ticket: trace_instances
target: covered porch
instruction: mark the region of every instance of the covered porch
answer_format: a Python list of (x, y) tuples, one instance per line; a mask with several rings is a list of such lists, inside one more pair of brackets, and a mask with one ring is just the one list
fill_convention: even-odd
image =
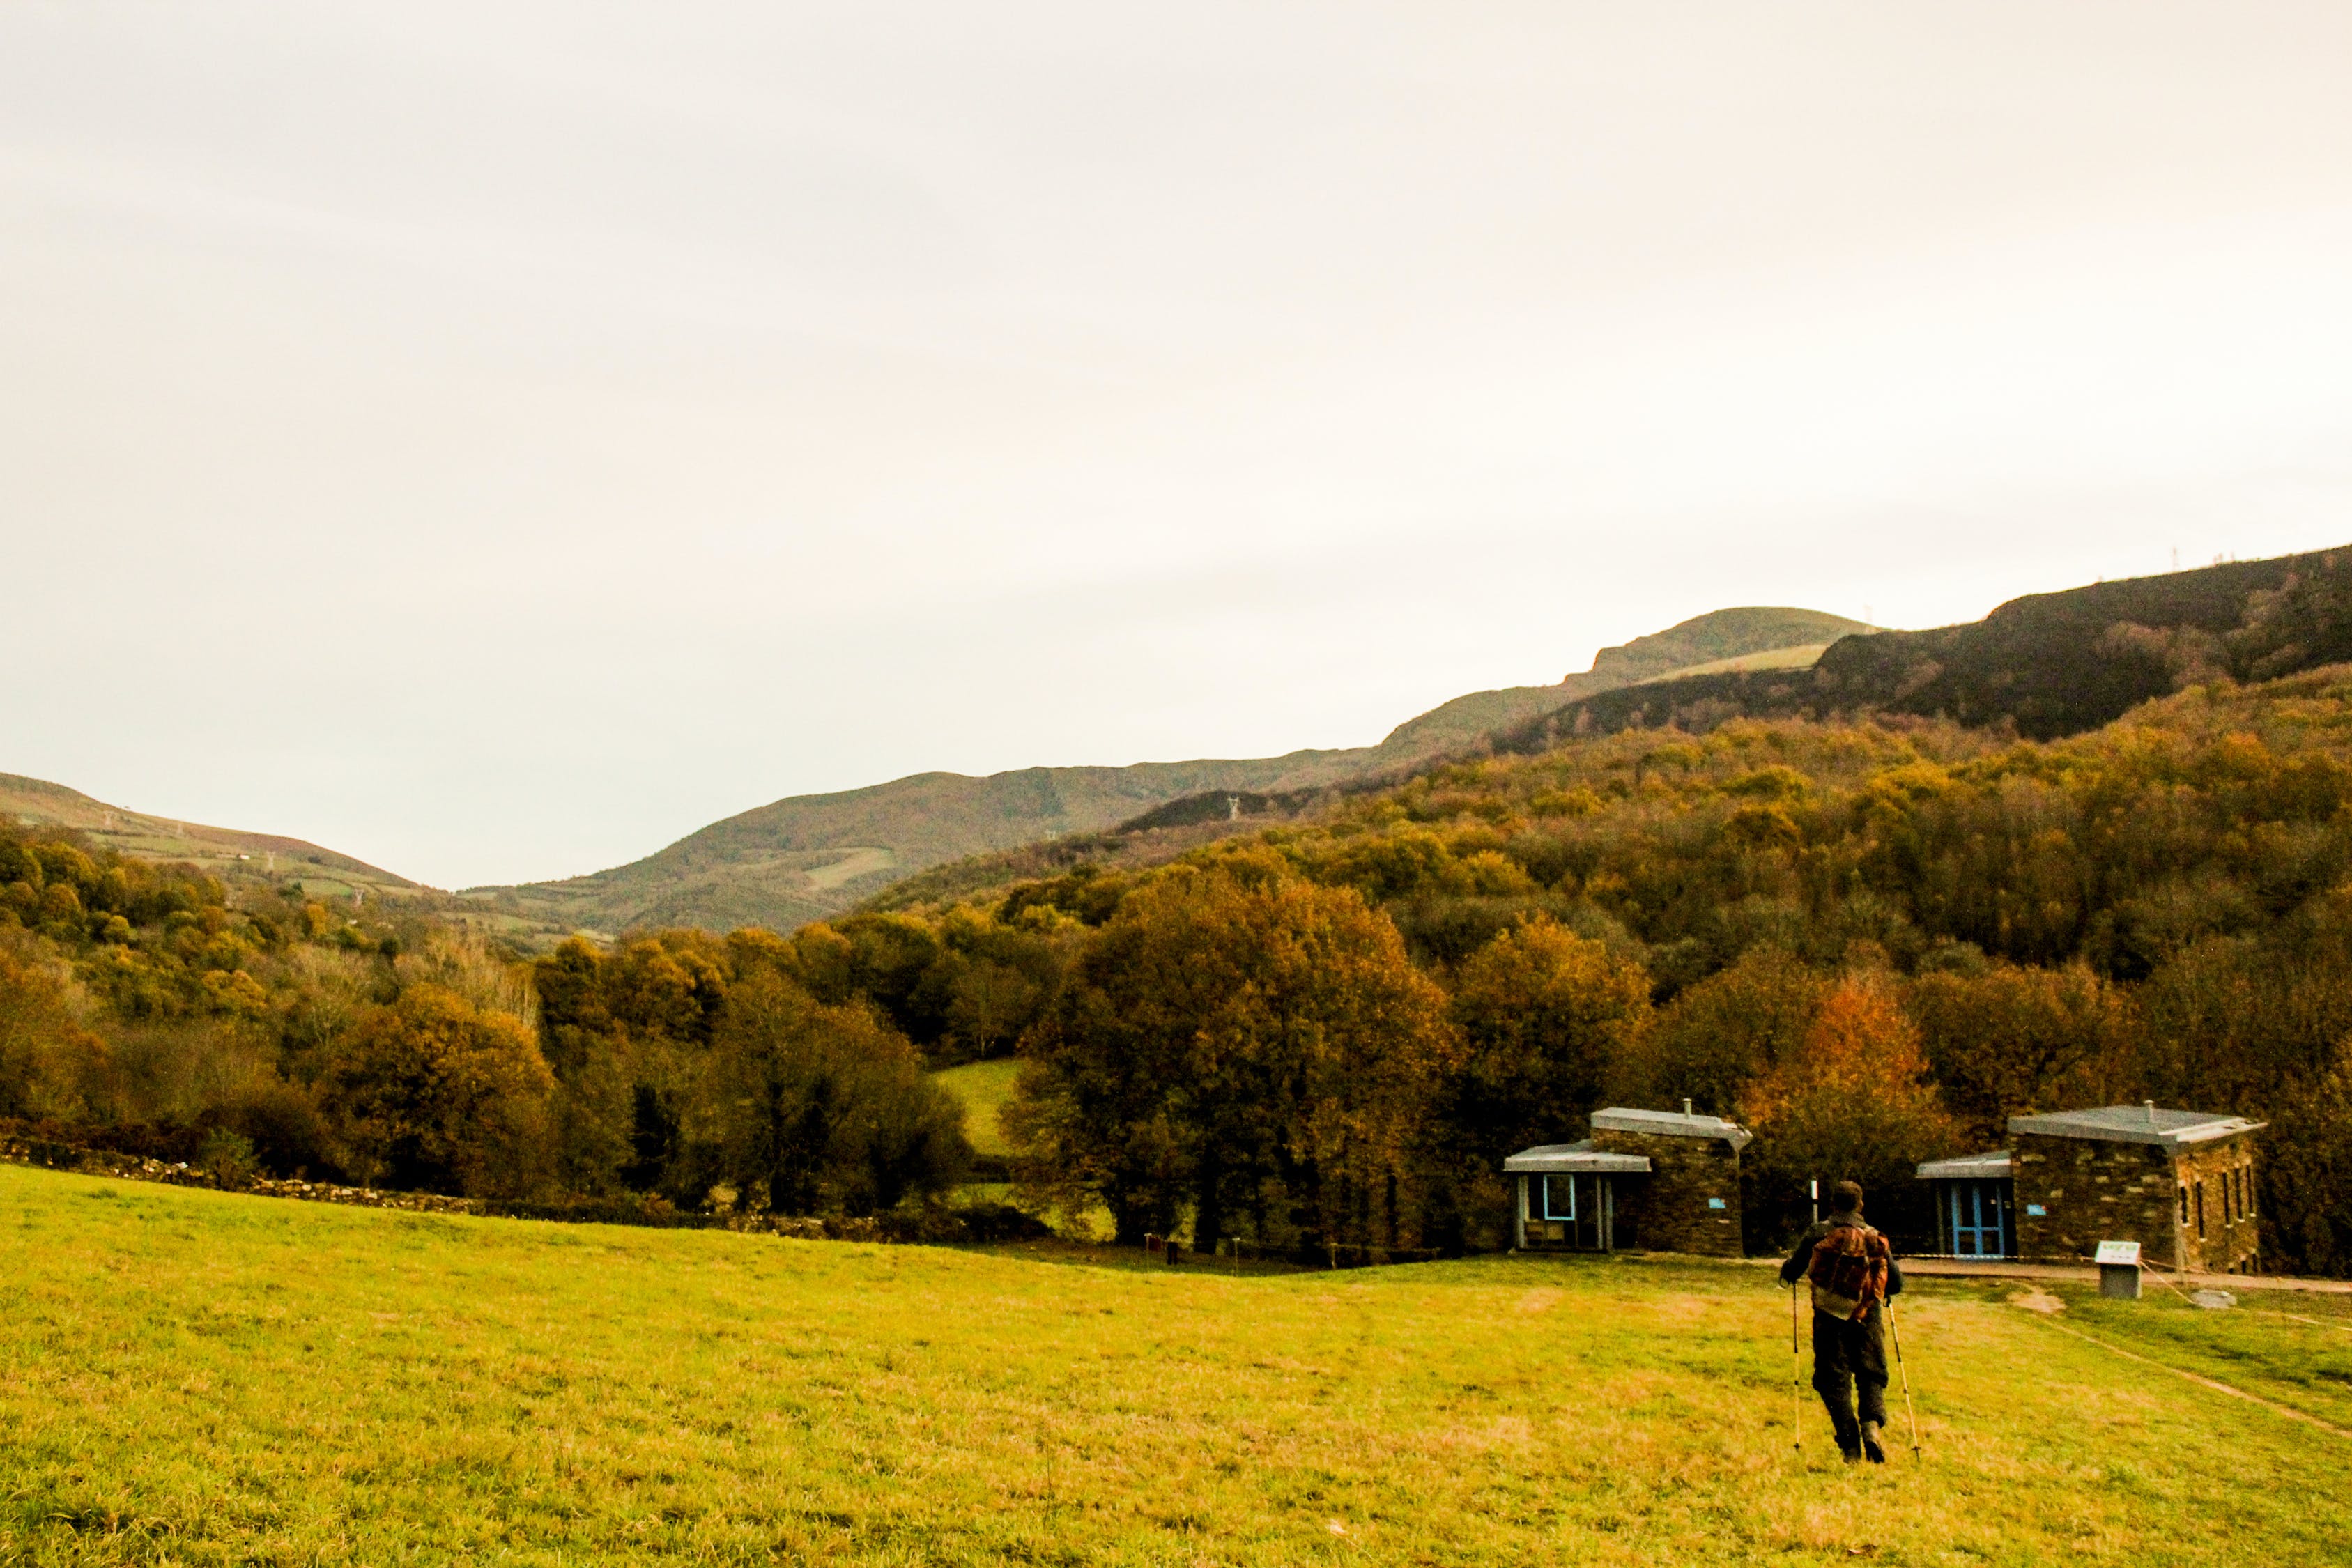
[(1588, 1141), (1569, 1144), (1537, 1146), (1508, 1157), (1503, 1167), (1516, 1184), (1516, 1241), (1521, 1249), (1606, 1252), (1639, 1244), (1629, 1220), (1620, 1223), (1618, 1183), (1645, 1180), (1653, 1169), (1647, 1156), (1600, 1152)]
[(1933, 1189), (1940, 1256), (1958, 1258), (2005, 1259), (2018, 1257), (2012, 1157), (2007, 1150), (1919, 1164), (1916, 1172)]

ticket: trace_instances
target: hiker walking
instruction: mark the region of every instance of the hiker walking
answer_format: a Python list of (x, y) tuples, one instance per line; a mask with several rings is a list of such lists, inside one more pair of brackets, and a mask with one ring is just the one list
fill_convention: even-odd
[(1811, 1384), (1825, 1405), (1845, 1461), (1885, 1462), (1880, 1435), (1886, 1419), (1885, 1393), (1889, 1378), (1882, 1327), (1886, 1300), (1903, 1289), (1902, 1276), (1885, 1237), (1862, 1219), (1864, 1192), (1856, 1183), (1843, 1180), (1833, 1186), (1834, 1212), (1809, 1228), (1780, 1271), (1780, 1281), (1793, 1289), (1801, 1278), (1808, 1282), (1812, 1300), (1811, 1336), (1814, 1363)]

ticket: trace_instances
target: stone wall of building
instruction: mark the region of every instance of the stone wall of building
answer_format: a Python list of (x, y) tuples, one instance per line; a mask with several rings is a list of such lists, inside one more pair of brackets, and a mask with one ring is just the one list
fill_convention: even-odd
[(2182, 1228), (2191, 1270), (2212, 1272), (2252, 1271), (2258, 1251), (2258, 1205), (2240, 1214), (2239, 1193), (2252, 1195), (2253, 1177), (2252, 1139), (2241, 1136), (2190, 1146), (2176, 1161), (2176, 1216), (2181, 1213), (2180, 1195), (2188, 1197)]
[(1601, 1152), (1643, 1155), (1652, 1162), (1649, 1177), (1619, 1178), (1617, 1204), (1620, 1243), (1624, 1246), (1628, 1220), (1632, 1220), (1635, 1245), (1648, 1249), (1738, 1258), (1743, 1255), (1738, 1152), (1727, 1141), (1596, 1129), (1592, 1132), (1592, 1145)]
[[(2197, 1271), (2231, 1272), (2251, 1264), (2256, 1256), (2258, 1213), (2236, 1214), (2235, 1190), (2240, 1184), (2252, 1194), (2252, 1141), (2242, 1135), (2177, 1150), (2152, 1144), (2019, 1134), (2012, 1139), (2019, 1254), (2028, 1260), (2074, 1261), (2090, 1258), (2101, 1240), (2137, 1241), (2147, 1264)], [(2203, 1228), (2200, 1235), (2198, 1186), (2203, 1184)]]
[(2012, 1157), (2019, 1255), (2027, 1260), (2079, 1261), (2092, 1257), (2100, 1240), (2137, 1241), (2145, 1262), (2174, 1267), (2176, 1187), (2170, 1152), (2159, 1145), (2020, 1133), (2012, 1137)]

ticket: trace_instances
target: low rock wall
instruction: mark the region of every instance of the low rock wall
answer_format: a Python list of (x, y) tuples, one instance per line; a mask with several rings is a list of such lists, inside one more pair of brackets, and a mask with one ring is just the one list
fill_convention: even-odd
[(213, 1174), (185, 1162), (169, 1162), (28, 1137), (0, 1135), (0, 1161), (94, 1175), (281, 1198), (405, 1211), (580, 1223), (620, 1224), (670, 1228), (714, 1228), (800, 1239), (866, 1242), (950, 1242), (1019, 1239), (1045, 1232), (1045, 1227), (1002, 1204), (964, 1211), (939, 1209), (875, 1217), (683, 1213), (656, 1200), (583, 1199), (556, 1203), (474, 1198), (257, 1177), (225, 1187)]

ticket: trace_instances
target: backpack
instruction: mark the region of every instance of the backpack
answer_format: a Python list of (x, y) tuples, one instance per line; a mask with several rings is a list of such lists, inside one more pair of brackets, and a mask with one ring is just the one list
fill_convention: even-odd
[(1867, 1318), (1871, 1301), (1885, 1300), (1891, 1251), (1883, 1235), (1865, 1225), (1839, 1226), (1832, 1229), (1814, 1247), (1806, 1272), (1815, 1309), (1840, 1319), (1862, 1321)]

